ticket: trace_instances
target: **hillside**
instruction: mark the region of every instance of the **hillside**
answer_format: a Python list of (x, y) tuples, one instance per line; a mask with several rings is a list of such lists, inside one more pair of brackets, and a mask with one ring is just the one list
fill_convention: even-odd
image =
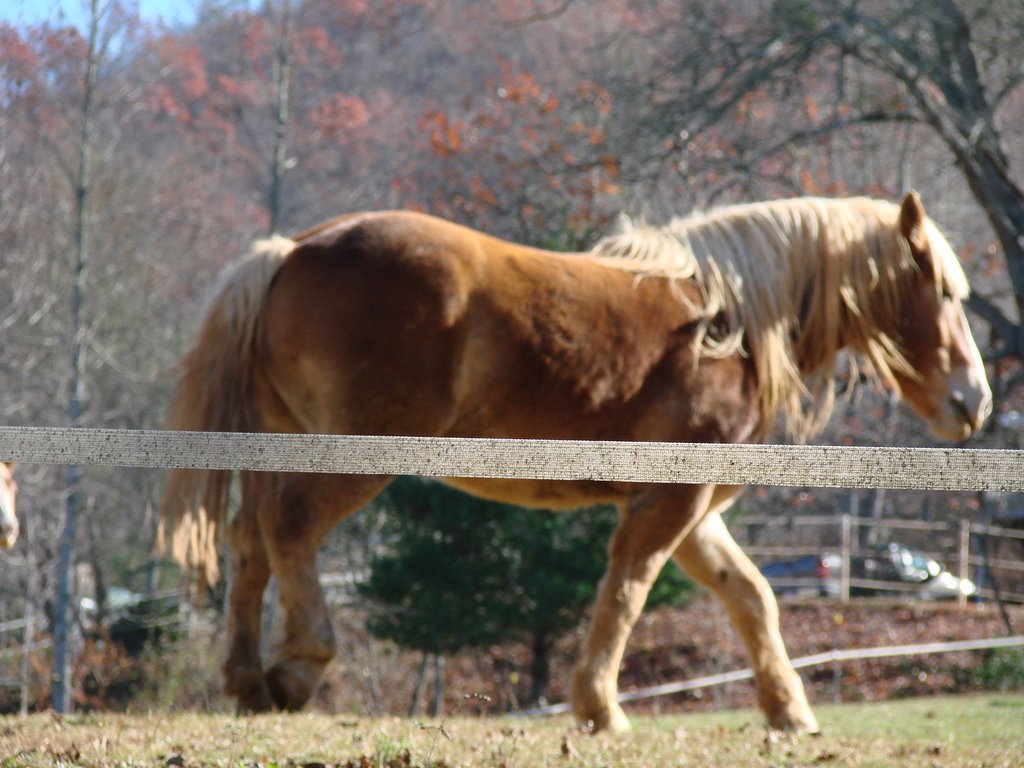
[[(793, 658), (831, 650), (997, 637), (1007, 634), (996, 606), (972, 605), (962, 612), (953, 605), (862, 599), (846, 605), (822, 600), (784, 602), (781, 606), (782, 633)], [(685, 608), (660, 608), (642, 617), (630, 640), (620, 678), (620, 690), (627, 691), (746, 667), (742, 647), (714, 599), (704, 596)], [(1000, 681), (994, 661), (987, 665), (985, 652), (963, 652), (922, 656), (847, 662), (837, 671), (830, 666), (803, 671), (812, 703), (871, 701), (943, 692), (978, 691), (989, 685), (1009, 684), (1024, 688), (1024, 662), (1018, 652)], [(356, 708), (404, 714), (408, 708), (419, 662), (419, 655), (400, 653), (375, 643), (369, 656), (365, 637), (354, 631), (344, 633), (342, 646), (317, 697), (317, 708), (346, 712)], [(518, 642), (445, 660), (446, 712), (504, 711), (518, 707), (528, 691), (529, 651)], [(713, 689), (630, 703), (627, 711), (691, 711), (755, 706), (754, 685), (745, 681)], [(580, 629), (560, 641), (553, 667), (550, 701), (565, 701), (565, 685), (583, 633)], [(1024, 632), (1024, 606), (1007, 607), (1014, 633)], [(429, 673), (422, 700), (429, 701), (433, 696)], [(480, 704), (480, 694), (490, 698), (489, 704)]]

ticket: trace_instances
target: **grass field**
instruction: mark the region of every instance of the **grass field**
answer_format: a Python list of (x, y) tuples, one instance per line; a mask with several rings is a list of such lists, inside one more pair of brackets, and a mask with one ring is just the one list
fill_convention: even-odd
[(317, 714), (275, 715), (242, 718), (220, 715), (185, 714), (48, 716), (0, 717), (0, 766), (4, 768), (137, 767), (236, 768), (275, 768), (313, 766), (372, 768), (475, 766), (481, 768), (529, 768), (533, 766), (598, 767), (720, 766), (733, 768), (803, 766), (1017, 768), (1024, 766), (1024, 695), (986, 695), (905, 700), (896, 702), (817, 707), (823, 734), (798, 738), (766, 731), (758, 714), (750, 711), (634, 718), (634, 733), (625, 736), (583, 735), (566, 718), (542, 720), (455, 718), (442, 720), (366, 719)]

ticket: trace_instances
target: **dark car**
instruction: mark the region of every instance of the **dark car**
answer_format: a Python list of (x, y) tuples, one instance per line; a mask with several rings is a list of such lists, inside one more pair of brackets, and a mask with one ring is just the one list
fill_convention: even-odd
[[(864, 595), (898, 592), (917, 599), (936, 600), (957, 598), (962, 594), (967, 597), (973, 596), (977, 590), (973, 582), (959, 578), (947, 570), (939, 563), (920, 551), (895, 542), (881, 546), (865, 555), (854, 558), (851, 563), (852, 593)], [(887, 588), (886, 583), (893, 584), (895, 588)], [(857, 584), (858, 580), (869, 582)]]
[[(150, 597), (116, 585), (109, 588), (107, 594), (107, 614), (104, 619), (104, 626), (94, 626), (93, 631), (100, 635), (104, 635), (114, 642), (122, 646), (130, 656), (138, 656), (147, 644), (164, 639), (174, 639), (177, 635), (179, 601), (177, 594), (164, 592)], [(98, 607), (92, 598), (85, 597), (80, 600), (81, 615), (95, 622), (98, 617)]]
[(840, 593), (840, 580), (841, 560), (838, 554), (823, 554), (819, 555), (809, 555), (790, 560), (767, 563), (761, 567), (761, 572), (768, 580), (776, 595), (785, 595), (838, 597)]

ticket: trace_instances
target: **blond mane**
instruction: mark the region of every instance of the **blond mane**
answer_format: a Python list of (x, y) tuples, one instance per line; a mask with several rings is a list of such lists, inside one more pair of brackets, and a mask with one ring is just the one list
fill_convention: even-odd
[[(721, 358), (738, 352), (751, 356), (757, 373), (761, 411), (767, 426), (780, 414), (789, 433), (797, 439), (805, 439), (825, 424), (835, 403), (835, 355), (843, 346), (853, 349), (865, 373), (877, 383), (895, 386), (893, 371), (914, 375), (892, 338), (883, 329), (895, 326), (908, 274), (919, 269), (898, 226), (899, 205), (865, 198), (842, 199), (800, 198), (729, 207), (676, 219), (658, 228), (627, 222), (622, 232), (598, 242), (591, 254), (602, 263), (636, 273), (639, 279), (658, 277), (687, 282), (698, 289), (699, 302), (691, 302), (702, 318), (696, 341), (698, 355)], [(936, 288), (966, 298), (968, 284), (958, 260), (937, 227), (929, 220), (926, 227), (934, 259)]]

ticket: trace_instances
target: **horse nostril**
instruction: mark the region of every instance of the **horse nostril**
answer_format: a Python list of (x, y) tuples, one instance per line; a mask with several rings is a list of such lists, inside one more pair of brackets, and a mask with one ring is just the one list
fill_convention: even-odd
[(962, 391), (956, 390), (949, 397), (949, 402), (954, 412), (974, 431), (980, 430), (993, 411), (993, 402), (990, 396), (981, 398), (973, 403), (969, 404)]
[(954, 411), (962, 418), (964, 422), (975, 428), (980, 425), (975, 425), (975, 416), (970, 411), (967, 406), (962, 392), (956, 391), (949, 397), (949, 401)]

